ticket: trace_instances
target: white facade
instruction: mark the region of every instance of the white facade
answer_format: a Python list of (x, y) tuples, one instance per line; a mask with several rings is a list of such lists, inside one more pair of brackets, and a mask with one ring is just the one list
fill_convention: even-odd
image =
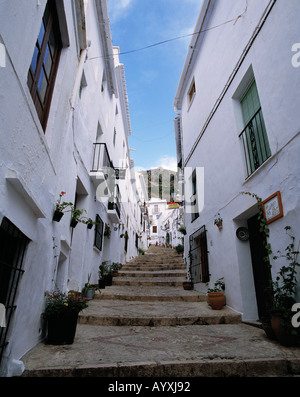
[[(285, 225), (291, 226), (298, 246), (300, 235), (299, 223), (300, 215), (300, 185), (299, 174), (300, 125), (299, 118), (300, 96), (300, 69), (295, 61), (294, 43), (299, 42), (299, 26), (300, 4), (297, 0), (284, 1), (254, 0), (247, 2), (239, 1), (204, 0), (179, 83), (174, 102), (174, 107), (177, 115), (175, 126), (179, 162), (185, 174), (185, 191), (187, 235), (185, 239), (185, 257), (191, 252), (191, 242), (198, 238), (198, 249), (207, 255), (209, 280), (212, 285), (220, 277), (225, 277), (227, 305), (242, 314), (245, 320), (258, 320), (260, 299), (255, 292), (259, 280), (255, 280), (252, 255), (257, 249), (249, 244), (251, 240), (241, 241), (236, 236), (237, 229), (243, 227), (250, 228), (249, 223), (258, 212), (256, 199), (241, 193), (250, 192), (265, 200), (277, 192), (281, 193), (284, 216), (269, 224), (270, 234), (269, 241), (274, 253), (278, 250), (284, 250), (290, 241), (284, 230)], [(256, 84), (270, 150), (266, 159), (257, 164), (255, 171), (249, 172), (241, 133), (250, 126), (243, 120), (242, 103), (253, 80)], [(271, 260), (272, 266), (271, 273), (273, 280), (283, 262)], [(213, 222), (219, 214), (223, 219), (223, 229), (219, 230)], [(197, 200), (199, 216), (191, 214), (195, 198)], [(205, 285), (201, 280), (194, 287), (205, 292)]]
[[(5, 49), (5, 60), (1, 51), (0, 80), (0, 156), (1, 160), (0, 177), (0, 212), (1, 236), (5, 236), (16, 250), (8, 230), (18, 230), (25, 242), (24, 258), (17, 258), (21, 269), (14, 302), (15, 307), (7, 328), (0, 328), (1, 343), (10, 342), (1, 351), (1, 375), (15, 375), (21, 366), (19, 359), (44, 337), (41, 316), (43, 309), (45, 290), (52, 290), (56, 286), (65, 291), (76, 288), (81, 289), (91, 272), (91, 282), (97, 283), (99, 265), (106, 260), (124, 263), (138, 254), (135, 235), (143, 233), (140, 223), (141, 213), (138, 196), (132, 182), (134, 171), (128, 148), (128, 137), (131, 133), (124, 68), (118, 59), (118, 49), (112, 46), (106, 0), (49, 1), (56, 7), (59, 34), (62, 44), (47, 121), (42, 127), (27, 81), (28, 70), (32, 62), (37, 39), (41, 33), (41, 24), (47, 1), (43, 0), (28, 2), (24, 0), (16, 2), (0, 1), (0, 37), (1, 49)], [(52, 218), (56, 201), (62, 191), (66, 192), (62, 200), (75, 203), (77, 208), (86, 210), (85, 215), (95, 220), (98, 214), (104, 225), (108, 223), (111, 231), (110, 238), (101, 235), (102, 243), (98, 248), (95, 244), (95, 228), (88, 230), (86, 224), (80, 222), (74, 229), (70, 227), (70, 213), (65, 213), (60, 222), (53, 222)], [(115, 176), (115, 168), (126, 170), (125, 179), (114, 180), (102, 178), (106, 172), (103, 163), (93, 161), (105, 145), (110, 159), (110, 168)], [(5, 252), (2, 245), (0, 280), (10, 283), (8, 273), (4, 270)], [(119, 236), (127, 230), (129, 238), (126, 252), (124, 241)], [(109, 188), (114, 201), (109, 207), (107, 200), (109, 194), (105, 187)], [(1, 284), (1, 300), (7, 297), (4, 292), (9, 286)]]

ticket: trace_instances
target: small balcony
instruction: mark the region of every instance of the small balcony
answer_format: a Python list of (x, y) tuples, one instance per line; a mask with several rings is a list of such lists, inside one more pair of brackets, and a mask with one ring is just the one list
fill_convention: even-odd
[(118, 185), (115, 185), (115, 189), (114, 190), (115, 194), (109, 199), (108, 204), (108, 208), (107, 213), (112, 223), (119, 223), (120, 218), (121, 206), (120, 201), (121, 203), (121, 197)]
[(115, 172), (105, 143), (94, 143), (94, 147), (92, 165), (90, 172), (90, 176), (95, 186), (98, 187), (101, 183), (106, 182), (108, 189), (110, 185), (110, 178), (115, 176)]

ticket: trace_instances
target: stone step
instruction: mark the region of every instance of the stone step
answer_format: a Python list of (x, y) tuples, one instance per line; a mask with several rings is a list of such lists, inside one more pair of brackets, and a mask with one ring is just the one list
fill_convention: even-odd
[(186, 271), (186, 265), (169, 265), (169, 266), (161, 264), (145, 264), (141, 265), (123, 265), (121, 269), (121, 271), (145, 271), (174, 270), (182, 270)]
[(130, 277), (115, 277), (117, 278), (113, 278), (113, 280), (112, 285), (116, 285), (123, 286), (127, 285), (130, 286), (164, 286), (168, 287), (181, 286), (182, 288), (182, 284), (185, 279), (184, 277)]
[(183, 270), (160, 270), (144, 271), (140, 270), (136, 271), (124, 270), (120, 270), (118, 273), (118, 277), (184, 277), (187, 273)]
[(137, 300), (141, 302), (167, 302), (165, 301), (174, 302), (195, 302), (206, 301), (206, 295), (200, 293), (193, 290), (189, 291), (183, 290), (182, 286), (178, 287), (167, 288), (164, 286), (150, 286), (146, 288), (143, 286), (135, 286), (134, 290), (131, 286), (120, 286), (114, 285), (98, 291), (97, 291), (95, 295), (95, 299), (106, 300), (116, 300), (135, 301)]
[[(258, 328), (243, 324), (232, 324), (201, 326), (155, 327), (115, 327), (93, 326), (78, 324), (73, 345), (63, 346), (48, 345), (42, 342), (21, 358), (25, 366), (24, 377), (101, 377), (101, 390), (108, 390), (109, 383), (115, 385), (117, 380), (119, 384), (137, 383), (142, 385), (141, 395), (147, 395), (147, 391), (151, 392), (156, 378), (167, 377), (181, 377), (185, 388), (191, 382), (190, 391), (197, 391), (203, 382), (206, 384), (204, 377), (265, 377), (296, 376), (300, 374), (300, 360), (299, 349), (286, 348), (266, 338), (263, 330)], [(130, 382), (126, 377), (133, 378)], [(132, 393), (139, 394), (131, 389)]]
[(81, 324), (108, 326), (166, 326), (189, 325), (231, 324), (236, 324), (241, 322), (241, 315), (226, 307), (221, 310), (213, 310), (208, 306), (207, 302), (176, 302), (175, 306), (173, 302), (166, 302), (162, 305), (159, 305), (155, 302), (148, 302), (115, 300), (109, 301), (94, 300), (89, 302), (89, 306), (80, 313), (78, 321)]

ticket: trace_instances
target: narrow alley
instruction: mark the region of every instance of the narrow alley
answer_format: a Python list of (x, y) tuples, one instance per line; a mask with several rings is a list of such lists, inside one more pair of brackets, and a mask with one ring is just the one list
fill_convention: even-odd
[(23, 377), (86, 377), (90, 376), (107, 377), (182, 377), (241, 376), (286, 376), (300, 373), (300, 348), (284, 348), (276, 342), (267, 339), (262, 329), (242, 323), (240, 315), (225, 306), (222, 310), (211, 310), (206, 301), (206, 296), (193, 290), (187, 291), (182, 288), (185, 273), (182, 256), (176, 254), (174, 249), (150, 246), (146, 254), (137, 257), (123, 267), (113, 281), (113, 285), (100, 290), (87, 308), (80, 314), (74, 344), (58, 346), (41, 343), (35, 347), (22, 358), (25, 366)]

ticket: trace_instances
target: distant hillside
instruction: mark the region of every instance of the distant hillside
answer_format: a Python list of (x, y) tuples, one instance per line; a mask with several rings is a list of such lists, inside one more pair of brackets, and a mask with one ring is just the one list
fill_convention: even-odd
[(161, 167), (160, 167), (146, 171), (139, 171), (139, 173), (143, 175), (145, 182), (146, 187), (148, 187), (148, 196), (149, 200), (152, 198), (159, 198), (164, 199), (168, 201), (172, 201), (171, 193), (174, 192), (176, 197), (177, 194), (179, 194), (178, 183), (178, 177), (177, 172), (170, 170), (165, 169)]

